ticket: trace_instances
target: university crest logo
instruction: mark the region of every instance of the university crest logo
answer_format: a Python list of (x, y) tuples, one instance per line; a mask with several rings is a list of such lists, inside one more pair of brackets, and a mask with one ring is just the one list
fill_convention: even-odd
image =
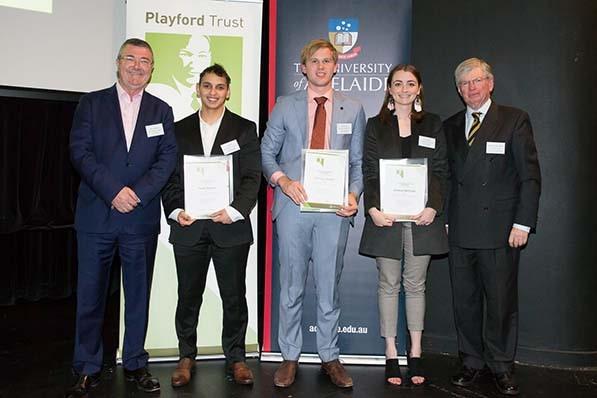
[(350, 59), (355, 57), (362, 51), (360, 46), (355, 46), (357, 42), (359, 26), (359, 21), (355, 18), (331, 18), (328, 22), (328, 30), (330, 42), (334, 45), (339, 54), (339, 59)]

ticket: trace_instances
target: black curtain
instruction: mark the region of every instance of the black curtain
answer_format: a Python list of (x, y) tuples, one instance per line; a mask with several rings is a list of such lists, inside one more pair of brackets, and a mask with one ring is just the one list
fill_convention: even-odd
[(76, 241), (73, 226), (75, 204), (79, 178), (70, 164), (68, 142), (72, 119), (78, 100), (78, 94), (57, 95), (50, 92), (23, 90), (0, 90), (0, 301), (0, 305), (10, 305), (19, 300), (33, 301), (45, 298), (62, 298), (72, 294), (76, 280)]

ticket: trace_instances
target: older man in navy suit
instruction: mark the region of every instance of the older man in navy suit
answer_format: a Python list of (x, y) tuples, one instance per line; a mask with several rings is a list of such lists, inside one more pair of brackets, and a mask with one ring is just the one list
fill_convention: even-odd
[(518, 334), (518, 267), (520, 251), (527, 243), (529, 232), (536, 227), (541, 184), (540, 168), (529, 115), (522, 110), (493, 102), (491, 96), (494, 86), (494, 78), (491, 67), (487, 62), (477, 58), (470, 58), (458, 65), (455, 71), (455, 83), (466, 107), (444, 122), (451, 176), (451, 187), (449, 199), (449, 254), (455, 322), (462, 368), (451, 380), (454, 385), (468, 387), (475, 383), (486, 367), (493, 373), (498, 391), (506, 395), (519, 395), (519, 388), (513, 370)]
[[(275, 197), (272, 217), (277, 224), (280, 270), (280, 318), (278, 339), (284, 361), (274, 376), (274, 384), (279, 387), (288, 387), (294, 382), (302, 344), (301, 320), (303, 299), (309, 262), (312, 261), (317, 293), (317, 347), (323, 370), (337, 387), (350, 388), (354, 384), (339, 360), (338, 335), (337, 331), (340, 313), (338, 286), (343, 266), (343, 259), (349, 230), (350, 218), (357, 212), (357, 203), (363, 188), (361, 165), (365, 116), (363, 108), (359, 102), (333, 90), (332, 79), (337, 70), (338, 51), (327, 41), (318, 39), (306, 44), (301, 54), (301, 68), (308, 81), (307, 90), (281, 97), (272, 112), (261, 145), (263, 171), (267, 179), (275, 188)], [(349, 149), (348, 201), (346, 205), (335, 213), (301, 213), (299, 205), (307, 201), (307, 194), (300, 181), (302, 166), (301, 157), (302, 149)]]
[(172, 110), (166, 103), (144, 91), (153, 72), (153, 53), (148, 43), (139, 39), (129, 39), (121, 46), (117, 59), (117, 83), (110, 88), (90, 93), (82, 97), (75, 113), (70, 138), (71, 161), (81, 177), (75, 220), (78, 244), (78, 280), (76, 330), (73, 367), (78, 377), (75, 383), (67, 392), (67, 396), (82, 396), (99, 383), (102, 360), (101, 332), (111, 264), (117, 248), (121, 259), (125, 300), (125, 330), (123, 352), (123, 363), (126, 380), (135, 382), (138, 388), (146, 392), (154, 392), (160, 389), (159, 381), (146, 370), (148, 355), (144, 348), (148, 319), (148, 308), (153, 266), (160, 224), (160, 192), (175, 167), (177, 154)]

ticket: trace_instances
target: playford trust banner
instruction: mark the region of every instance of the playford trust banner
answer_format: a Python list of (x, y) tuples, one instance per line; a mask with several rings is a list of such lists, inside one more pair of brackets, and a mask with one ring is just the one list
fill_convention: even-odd
[[(408, 62), (410, 54), (412, 0), (378, 0), (371, 3), (353, 0), (305, 0), (301, 1), (270, 1), (270, 63), (270, 84), (276, 87), (270, 93), (270, 111), (275, 97), (306, 88), (306, 79), (300, 72), (300, 50), (310, 39), (323, 38), (330, 40), (339, 52), (338, 71), (333, 81), (334, 89), (355, 97), (363, 103), (368, 118), (379, 112), (385, 91), (387, 75), (394, 64)], [(377, 271), (374, 260), (358, 255), (358, 248), (364, 221), (364, 213), (361, 199), (361, 206), (349, 235), (340, 287), (341, 315), (339, 330), (340, 355), (348, 363), (374, 363), (383, 361), (384, 345), (379, 333), (377, 303)], [(269, 218), (267, 236), (267, 248), (264, 314), (264, 339), (262, 359), (279, 360), (278, 333), (279, 289), (276, 237), (276, 231)], [(315, 336), (316, 326), (316, 297), (313, 281), (310, 275), (304, 298), (304, 307), (302, 331), (303, 339), (303, 355), (300, 360), (317, 360)], [(404, 312), (402, 308), (399, 332), (399, 351), (404, 352)]]
[[(198, 110), (199, 102), (195, 93), (195, 85), (199, 79), (199, 73), (206, 67), (214, 63), (222, 64), (231, 76), (231, 98), (225, 105), (232, 111), (257, 123), (259, 108), (259, 73), (261, 33), (262, 1), (258, 0), (228, 2), (215, 0), (127, 0), (127, 37), (137, 37), (147, 40), (154, 50), (155, 66), (152, 79), (147, 91), (161, 98), (172, 106), (176, 121)], [(145, 346), (153, 359), (178, 356), (178, 344), (174, 324), (174, 319), (177, 297), (177, 282), (173, 250), (168, 242), (169, 228), (162, 214), (162, 229), (158, 243), (150, 306), (149, 327)], [(222, 310), (215, 274), (210, 266), (198, 328), (198, 341), (199, 355), (221, 355), (221, 338)], [(246, 339), (247, 352), (257, 352), (257, 256), (256, 209), (251, 215), (255, 241), (249, 253), (247, 272), (247, 301), (249, 312), (249, 322)], [(123, 335), (123, 320), (121, 316), (121, 342)]]

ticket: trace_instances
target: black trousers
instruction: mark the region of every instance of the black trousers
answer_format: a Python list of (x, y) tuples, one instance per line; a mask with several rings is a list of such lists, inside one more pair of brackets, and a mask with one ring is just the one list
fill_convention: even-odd
[(493, 373), (502, 373), (511, 370), (516, 352), (518, 333), (518, 263), (520, 250), (508, 247), (493, 249), (467, 249), (451, 245), (449, 257), (455, 323), (457, 332), (459, 353), (464, 366), (475, 369), (480, 369), (487, 365)]
[(250, 243), (229, 247), (220, 247), (215, 244), (209, 233), (208, 228), (204, 228), (199, 243), (191, 247), (174, 244), (178, 283), (178, 300), (175, 317), (175, 324), (179, 345), (180, 358), (187, 357), (195, 358), (197, 351), (197, 331), (198, 318), (202, 302), (210, 260), (213, 260), (214, 266), (223, 307), (222, 347), (228, 363), (232, 363), (245, 360), (245, 338), (248, 321), (248, 315), (245, 280), (247, 260)]

